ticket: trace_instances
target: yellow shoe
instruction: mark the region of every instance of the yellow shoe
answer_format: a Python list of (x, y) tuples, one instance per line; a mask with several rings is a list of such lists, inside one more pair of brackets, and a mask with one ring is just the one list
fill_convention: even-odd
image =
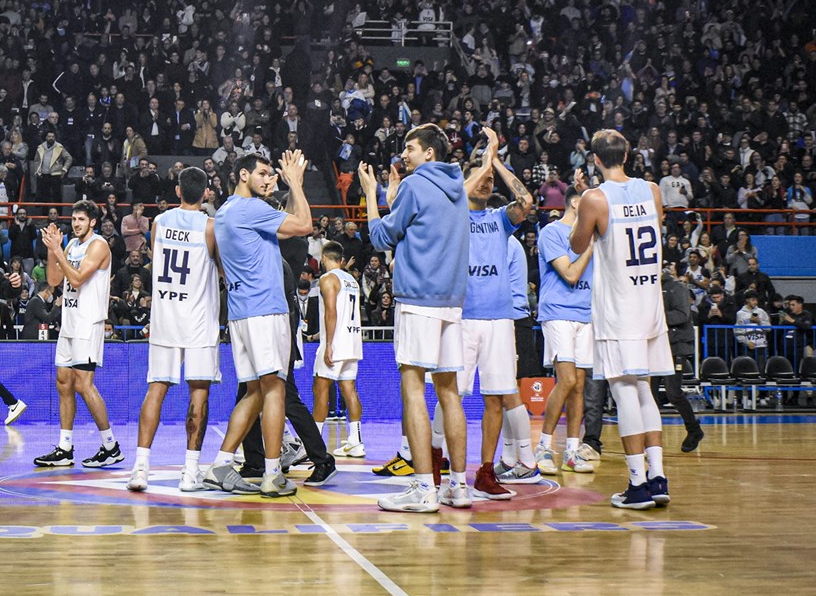
[(398, 452), (397, 455), (384, 465), (375, 467), (372, 470), (373, 473), (380, 476), (405, 476), (414, 474), (414, 470), (412, 461), (404, 459)]

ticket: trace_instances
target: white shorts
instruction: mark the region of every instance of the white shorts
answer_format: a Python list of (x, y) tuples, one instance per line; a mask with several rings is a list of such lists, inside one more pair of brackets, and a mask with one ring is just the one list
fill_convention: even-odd
[(542, 321), (542, 331), (544, 338), (544, 351), (543, 364), (547, 367), (553, 367), (555, 362), (570, 362), (575, 364), (576, 368), (589, 369), (593, 368), (593, 329), (591, 323), (562, 320)]
[(489, 395), (510, 395), (517, 392), (516, 373), (515, 330), (513, 319), (488, 320), (462, 319), (462, 332), (464, 351), (464, 370), (457, 373), (457, 384), (460, 395), (472, 395), (476, 370), (478, 366), (481, 393)]
[(229, 325), (233, 358), (238, 382), (244, 382), (256, 380), (263, 376), (274, 373), (284, 380), (287, 378), (292, 339), (288, 314), (274, 314), (231, 321)]
[(424, 368), (434, 373), (445, 372), (455, 372), (463, 370), (463, 351), (461, 321), (454, 322), (430, 317), (410, 312), (403, 312), (402, 304), (397, 302), (395, 309), (394, 348), (397, 363)]
[(100, 321), (92, 325), (89, 339), (75, 338), (70, 338), (59, 335), (56, 348), (55, 365), (59, 367), (72, 367), (80, 365), (94, 364), (101, 368), (103, 364), (104, 338), (104, 321)]
[(667, 333), (665, 332), (654, 338), (646, 340), (595, 340), (595, 356), (593, 372), (593, 379), (612, 379), (623, 376), (632, 375), (640, 377), (649, 376), (670, 376), (674, 374), (674, 364)]
[(314, 364), (314, 376), (337, 381), (356, 380), (358, 369), (358, 360), (351, 360), (335, 361), (331, 367), (327, 366), (324, 360), (325, 349), (323, 344), (320, 344), (316, 352)]
[(162, 382), (174, 385), (181, 383), (181, 374), (182, 362), (184, 365), (184, 380), (189, 381), (207, 381), (220, 383), (221, 377), (219, 366), (219, 350), (218, 346), (195, 348), (179, 348), (150, 344), (149, 349), (149, 364), (147, 376), (147, 383)]

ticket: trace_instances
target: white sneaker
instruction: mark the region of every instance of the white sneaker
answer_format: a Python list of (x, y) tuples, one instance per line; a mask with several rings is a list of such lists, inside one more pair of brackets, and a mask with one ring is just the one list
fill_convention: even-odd
[(555, 475), (559, 472), (554, 460), (556, 453), (551, 447), (545, 448), (539, 445), (535, 450), (535, 457), (539, 470), (542, 474)]
[(136, 492), (141, 492), (146, 490), (148, 486), (148, 470), (140, 465), (139, 467), (135, 467), (132, 471), (131, 476), (126, 486), (128, 490)]
[(366, 455), (364, 443), (360, 443), (354, 444), (346, 443), (333, 451), (333, 455), (337, 457), (365, 458)]
[(583, 458), (577, 450), (565, 451), (564, 454), (561, 469), (565, 471), (570, 471), (578, 473), (591, 473), (595, 471), (594, 466)]
[(8, 414), (5, 420), (5, 425), (10, 425), (27, 409), (27, 405), (21, 400), (19, 400), (9, 408)]
[(300, 440), (296, 439), (297, 440), (289, 442), (283, 441), (281, 448), (281, 457), (280, 455), (281, 465), (284, 473), (288, 472), (289, 468), (300, 464), (307, 460), (308, 456), (304, 446)]
[(207, 490), (207, 487), (203, 484), (204, 472), (197, 468), (194, 472), (190, 471), (184, 467), (178, 487), (181, 492), (193, 492)]
[(382, 509), (387, 511), (406, 512), (429, 513), (437, 512), (439, 509), (438, 493), (435, 487), (431, 485), (426, 489), (421, 488), (418, 481), (412, 481), (406, 490), (401, 493), (389, 495), (378, 500), (378, 506)]
[(468, 508), (472, 507), (472, 500), (468, 486), (464, 483), (460, 483), (453, 485), (449, 482), (439, 488), (438, 497), (438, 502), (455, 508)]
[(581, 443), (578, 449), (578, 453), (584, 460), (591, 461), (600, 461), (601, 457), (600, 453), (591, 446), (585, 443)]

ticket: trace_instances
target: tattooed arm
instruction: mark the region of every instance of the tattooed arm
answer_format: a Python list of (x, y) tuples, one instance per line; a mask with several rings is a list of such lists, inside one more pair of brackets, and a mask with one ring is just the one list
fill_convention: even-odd
[(493, 162), (494, 169), (499, 175), (514, 195), (516, 200), (510, 203), (507, 208), (507, 214), (511, 222), (515, 225), (520, 224), (524, 219), (534, 204), (533, 198), (527, 189), (521, 182), (505, 165), (500, 159), (494, 157)]

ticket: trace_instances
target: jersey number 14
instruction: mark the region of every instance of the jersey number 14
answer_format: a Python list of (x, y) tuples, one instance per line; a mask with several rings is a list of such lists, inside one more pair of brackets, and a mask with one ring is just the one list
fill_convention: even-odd
[[(158, 277), (158, 281), (162, 283), (173, 283), (173, 279), (171, 276), (171, 271), (179, 274), (180, 278), (178, 283), (185, 286), (187, 277), (191, 270), (188, 265), (189, 255), (189, 251), (176, 249), (162, 248), (163, 258), (163, 271), (162, 275)], [(183, 254), (179, 265), (179, 253)]]

